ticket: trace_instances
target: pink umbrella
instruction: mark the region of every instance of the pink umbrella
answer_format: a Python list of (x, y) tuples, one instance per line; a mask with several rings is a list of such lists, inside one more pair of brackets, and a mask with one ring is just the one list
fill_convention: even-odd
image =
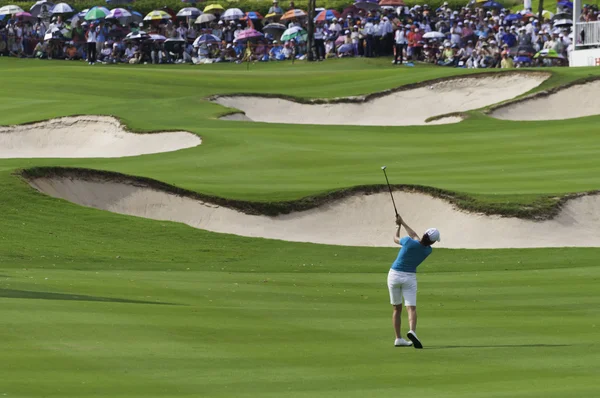
[(247, 30), (243, 30), (238, 36), (237, 39), (238, 41), (245, 40), (253, 38), (263, 37), (263, 34), (259, 32), (254, 29), (245, 29)]
[(34, 19), (34, 18), (30, 13), (26, 12), (20, 12), (14, 15), (19, 19)]

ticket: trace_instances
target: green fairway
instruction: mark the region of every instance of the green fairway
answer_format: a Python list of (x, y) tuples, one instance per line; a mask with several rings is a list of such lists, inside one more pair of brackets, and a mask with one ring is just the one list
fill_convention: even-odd
[[(219, 121), (216, 117), (229, 111), (205, 100), (210, 95), (230, 93), (267, 93), (309, 98), (329, 98), (365, 94), (442, 77), (473, 73), (469, 70), (422, 66), (398, 70), (386, 60), (355, 59), (318, 63), (188, 66), (88, 66), (81, 63), (4, 59), (0, 60), (5, 95), (0, 97), (0, 126), (70, 115), (105, 114), (117, 116), (133, 131), (184, 130), (199, 134), (204, 142), (197, 147), (169, 153), (112, 159), (0, 159), (0, 312), (4, 353), (0, 368), (0, 396), (19, 397), (392, 397), (405, 394), (415, 397), (597, 397), (600, 299), (598, 292), (600, 249), (447, 250), (438, 248), (419, 270), (419, 335), (427, 349), (394, 348), (386, 275), (397, 249), (329, 246), (249, 238), (206, 232), (175, 223), (141, 219), (78, 206), (37, 193), (17, 174), (20, 169), (48, 166), (90, 168), (146, 177), (200, 193), (248, 201), (277, 202), (359, 185), (382, 184), (381, 165), (386, 165), (393, 184), (412, 184), (455, 191), (474, 201), (473, 207), (505, 213), (529, 205), (547, 210), (561, 194), (600, 189), (599, 116), (552, 122), (513, 122), (493, 119), (478, 111), (459, 124), (406, 127), (314, 126)], [(598, 68), (545, 69), (553, 74), (539, 90), (600, 75)], [(405, 314), (402, 331), (408, 331)]]

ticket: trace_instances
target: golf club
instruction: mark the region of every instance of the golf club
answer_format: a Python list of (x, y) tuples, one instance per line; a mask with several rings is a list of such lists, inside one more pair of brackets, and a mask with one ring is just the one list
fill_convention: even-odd
[(390, 193), (394, 208), (396, 216), (397, 217), (399, 216), (395, 203), (392, 192), (387, 175), (386, 170), (386, 166), (382, 166), (381, 168), (385, 176), (385, 177), (388, 187)]

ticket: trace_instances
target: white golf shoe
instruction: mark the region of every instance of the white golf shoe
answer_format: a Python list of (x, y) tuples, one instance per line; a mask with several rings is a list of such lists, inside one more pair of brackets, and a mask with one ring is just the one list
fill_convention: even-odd
[(414, 345), (414, 348), (418, 349), (422, 349), (423, 347), (423, 346), (421, 342), (418, 338), (415, 332), (411, 330), (407, 333), (407, 337), (411, 340)]
[(396, 338), (395, 341), (394, 346), (396, 347), (400, 347), (411, 346), (412, 344), (412, 342), (408, 341), (403, 338)]

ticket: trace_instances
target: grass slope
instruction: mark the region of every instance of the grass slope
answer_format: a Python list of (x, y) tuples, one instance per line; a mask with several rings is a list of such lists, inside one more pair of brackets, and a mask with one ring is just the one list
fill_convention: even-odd
[[(186, 129), (203, 135), (203, 146), (173, 153), (121, 159), (25, 159), (0, 161), (0, 310), (3, 359), (0, 363), (0, 394), (18, 397), (357, 397), (390, 397), (405, 393), (415, 397), (596, 397), (598, 367), (599, 249), (470, 250), (436, 250), (419, 272), (419, 333), (427, 349), (393, 349), (385, 276), (396, 249), (339, 247), (247, 238), (206, 232), (178, 224), (124, 216), (78, 206), (36, 193), (14, 171), (36, 166), (88, 167), (144, 176), (203, 193), (246, 200), (284, 200), (353, 185), (380, 182), (379, 165), (387, 163), (393, 182), (428, 185), (462, 191), (498, 206), (533, 201), (547, 194), (597, 189), (597, 117), (557, 123), (518, 123), (497, 121), (479, 114), (459, 125), (413, 128), (359, 128), (244, 124), (213, 120), (223, 109), (202, 99), (211, 94), (244, 90), (310, 97), (354, 95), (464, 71), (434, 68), (392, 69), (384, 61), (328, 62), (317, 65), (253, 65), (249, 71), (231, 64), (192, 69), (185, 67), (87, 68), (78, 64), (0, 60), (7, 95), (0, 97), (0, 124), (12, 124), (71, 114), (116, 114), (134, 129)], [(557, 70), (547, 87), (589, 76), (593, 69)]]

